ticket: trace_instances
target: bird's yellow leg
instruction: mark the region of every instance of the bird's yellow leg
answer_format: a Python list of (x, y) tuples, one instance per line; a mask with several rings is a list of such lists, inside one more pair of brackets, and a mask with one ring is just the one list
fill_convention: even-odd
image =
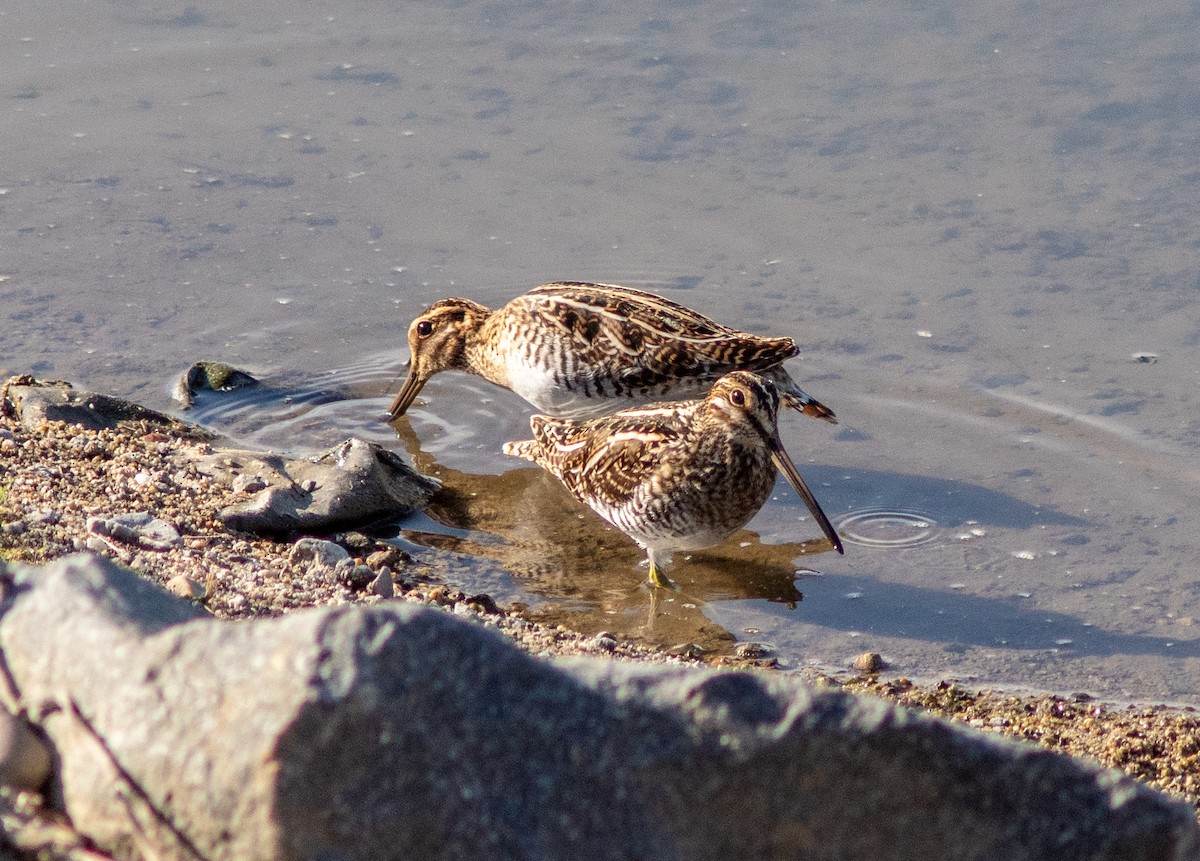
[(660, 572), (652, 556), (649, 559), (649, 582), (654, 586), (660, 588), (675, 590), (677, 589), (676, 585), (668, 578)]

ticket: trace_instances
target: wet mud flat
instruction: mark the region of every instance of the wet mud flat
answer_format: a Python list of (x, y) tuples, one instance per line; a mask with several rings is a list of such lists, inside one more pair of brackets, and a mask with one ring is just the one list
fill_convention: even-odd
[[(776, 673), (772, 659), (743, 655), (706, 656), (662, 648), (606, 632), (583, 634), (561, 625), (541, 624), (482, 595), (468, 595), (434, 562), (417, 558), (366, 534), (352, 531), (326, 536), (346, 551), (350, 564), (330, 565), (294, 540), (262, 538), (229, 530), (217, 515), (244, 493), (219, 483), (188, 465), (178, 454), (186, 447), (205, 444), (180, 431), (128, 420), (113, 428), (92, 429), (50, 420), (30, 428), (11, 414), (0, 414), (0, 558), (36, 564), (86, 550), (106, 555), (223, 619), (278, 615), (310, 606), (416, 601), (497, 630), (534, 655), (608, 655), (617, 660), (648, 662), (696, 662)], [(1076, 756), (1090, 756), (1200, 807), (1200, 716), (1194, 709), (1152, 704), (1107, 703), (1069, 692), (1039, 695), (970, 689), (950, 680), (924, 687), (888, 675), (885, 667), (879, 672), (838, 677), (805, 670), (812, 684), (838, 686), (958, 720), (982, 730), (1022, 739)], [(159, 541), (153, 534), (99, 529), (95, 525), (146, 512), (174, 529), (179, 541)], [(380, 587), (380, 572), (389, 583)]]

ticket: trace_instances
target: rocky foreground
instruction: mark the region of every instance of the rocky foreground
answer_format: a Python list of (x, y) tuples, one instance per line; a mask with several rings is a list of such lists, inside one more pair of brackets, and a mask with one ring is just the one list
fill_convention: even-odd
[[(64, 423), (10, 399), (0, 403), (0, 559), (37, 565), (85, 552), (121, 565), (75, 557), (42, 574), (12, 566), (1, 577), (0, 645), (9, 677), (3, 703), (33, 722), (35, 739), (52, 743), (56, 766), (48, 784), (33, 770), (0, 794), (5, 835), (14, 857), (305, 857), (320, 845), (359, 857), (839, 857), (1200, 858), (1195, 821), (1150, 787), (1200, 805), (1200, 716), (1159, 706), (1117, 707), (1076, 697), (1020, 697), (943, 685), (927, 688), (875, 676), (799, 679), (763, 666), (717, 675), (645, 645), (539, 626), (441, 580), (440, 572), (364, 534), (340, 531), (332, 541), (258, 536), (229, 525), (265, 487), (215, 467), (232, 459), (201, 433), (145, 411), (120, 415), (115, 422)], [(1077, 759), (987, 741), (988, 736), (1022, 738)], [(950, 725), (889, 707), (885, 700), (953, 718)], [(182, 665), (190, 668), (183, 689), (163, 682)], [(1089, 757), (1137, 779), (1096, 770)], [(226, 631), (223, 620), (261, 620)]]

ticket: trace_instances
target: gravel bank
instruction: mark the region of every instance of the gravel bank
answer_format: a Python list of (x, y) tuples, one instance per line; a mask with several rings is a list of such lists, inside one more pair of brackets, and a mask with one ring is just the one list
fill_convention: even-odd
[[(207, 444), (133, 422), (119, 430), (88, 430), (51, 421), (29, 431), (12, 417), (0, 414), (0, 558), (36, 564), (87, 548), (114, 557), (142, 575), (196, 601), (218, 617), (236, 619), (284, 613), (302, 607), (401, 600), (424, 602), (504, 633), (529, 652), (540, 655), (608, 655), (619, 659), (652, 662), (685, 662), (695, 660), (606, 635), (584, 636), (562, 628), (539, 625), (500, 608), (486, 595), (468, 595), (441, 579), (440, 572), (364, 535), (351, 533), (338, 537), (353, 557), (353, 566), (330, 567), (314, 563), (311, 554), (295, 553), (293, 545), (229, 532), (216, 520), (216, 511), (239, 500), (239, 494), (199, 473), (180, 453)], [(1018, 696), (996, 692), (967, 690), (949, 682), (926, 688), (876, 675), (838, 679), (813, 674), (814, 683), (836, 685), (962, 721), (983, 730), (1020, 738), (1074, 755), (1093, 757), (1200, 807), (1200, 717), (1195, 710), (1152, 705), (1118, 706), (1075, 696)], [(151, 549), (96, 530), (98, 520), (145, 511), (175, 527), (182, 540), (163, 549)], [(722, 665), (754, 667), (770, 673), (769, 660), (715, 659)], [(390, 571), (392, 598), (380, 595), (379, 574)]]

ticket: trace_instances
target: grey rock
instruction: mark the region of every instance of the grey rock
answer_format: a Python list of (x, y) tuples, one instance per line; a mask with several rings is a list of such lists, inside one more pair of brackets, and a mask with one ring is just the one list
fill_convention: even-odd
[(596, 648), (606, 651), (614, 651), (618, 643), (615, 637), (612, 633), (606, 631), (596, 633), (591, 641), (591, 645)]
[(150, 550), (165, 551), (182, 544), (182, 538), (174, 526), (146, 512), (137, 512), (118, 515), (110, 518), (88, 517), (87, 524), (89, 536), (98, 536), (109, 543), (114, 542)]
[[(90, 533), (83, 543), (82, 547), (97, 553), (103, 553), (109, 550), (116, 550), (120, 555), (120, 550), (111, 542), (106, 539)], [(80, 546), (77, 541), (76, 546)]]
[(386, 567), (380, 569), (378, 573), (368, 586), (369, 590), (374, 594), (384, 598), (392, 598), (394, 595), (394, 586), (391, 569)]
[(32, 521), (51, 525), (59, 523), (61, 519), (61, 515), (56, 509), (43, 509), (32, 514), (29, 519)]
[(238, 450), (223, 450), (197, 458), (196, 468), (227, 484), (244, 490), (254, 485), (240, 477), (248, 475), (264, 485), (250, 500), (224, 508), (217, 517), (232, 529), (266, 535), (305, 533), (329, 534), (335, 529), (391, 516), (401, 516), (423, 508), (441, 484), (416, 472), (398, 454), (358, 438), (350, 438), (322, 455), (310, 458), (288, 458), (280, 455)]
[(74, 825), (116, 858), (297, 859), (734, 859), (1195, 859), (1200, 837), (1191, 809), (1121, 775), (1048, 751), (991, 738), (877, 701), (807, 688), (787, 676), (632, 666), (594, 659), (548, 662), (524, 654), (497, 635), (436, 610), (402, 604), (317, 609), (249, 623), (198, 619), (195, 610), (107, 560), (72, 556), (41, 569), (13, 567), (4, 577), (0, 645), (18, 703), (54, 743), (61, 800)]
[(350, 554), (339, 545), (333, 542), (315, 538), (308, 537), (297, 540), (289, 553), (289, 563), (326, 570), (331, 572), (340, 565), (351, 562)]
[(265, 489), (268, 485), (260, 476), (244, 473), (235, 477), (231, 483), (232, 488), (238, 492), (253, 494)]
[(122, 399), (77, 389), (66, 381), (40, 381), (26, 374), (8, 379), (0, 390), (0, 410), (19, 419), (25, 427), (35, 430), (45, 421), (59, 421), (92, 429), (104, 429), (132, 423), (158, 428), (193, 439), (209, 439), (212, 435), (194, 426), (180, 422), (164, 414)]
[(351, 561), (339, 567), (341, 582), (356, 590), (368, 588), (377, 578), (376, 572), (365, 565), (355, 564)]

